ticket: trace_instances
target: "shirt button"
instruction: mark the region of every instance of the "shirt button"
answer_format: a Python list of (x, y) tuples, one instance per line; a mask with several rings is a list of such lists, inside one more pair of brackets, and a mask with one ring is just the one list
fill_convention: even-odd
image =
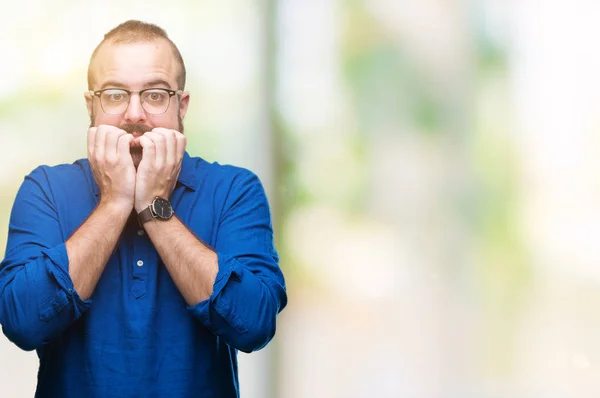
[(138, 260), (137, 263), (137, 265), (141, 267), (142, 265), (143, 267), (144, 262), (142, 260)]
[(139, 236), (143, 236), (144, 234), (144, 230), (141, 230), (141, 229), (137, 231), (137, 233)]

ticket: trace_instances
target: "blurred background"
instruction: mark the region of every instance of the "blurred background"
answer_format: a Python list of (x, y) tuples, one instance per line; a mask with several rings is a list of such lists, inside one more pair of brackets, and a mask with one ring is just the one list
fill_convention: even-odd
[[(0, 16), (0, 255), (4, 249), (11, 206), (24, 176), (39, 164), (69, 163), (86, 155), (86, 133), (89, 122), (83, 98), (89, 56), (107, 31), (129, 18), (156, 23), (168, 31), (186, 61), (191, 102), (185, 123), (189, 154), (250, 168), (264, 181), (275, 218), (276, 243), (288, 285), (289, 305), (279, 317), (277, 336), (264, 351), (240, 356), (240, 377), (243, 398), (599, 397), (600, 391), (600, 73), (599, 23), (600, 3), (587, 0), (308, 0), (102, 1), (13, 1)], [(3, 336), (0, 340), (0, 397), (33, 397), (38, 363), (36, 353), (20, 351)]]

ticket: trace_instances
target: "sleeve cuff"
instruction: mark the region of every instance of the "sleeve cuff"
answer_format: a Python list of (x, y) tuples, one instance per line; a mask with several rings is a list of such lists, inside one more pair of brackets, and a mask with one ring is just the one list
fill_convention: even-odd
[(187, 309), (206, 326), (210, 327), (211, 323), (210, 318), (210, 306), (211, 306), (227, 284), (227, 283), (233, 275), (241, 279), (241, 273), (239, 269), (240, 265), (235, 257), (230, 256), (217, 252), (219, 268), (219, 270), (216, 277), (211, 296), (205, 300), (193, 306), (188, 306)]
[(65, 242), (51, 249), (46, 249), (41, 252), (51, 261), (47, 261), (48, 271), (54, 278), (60, 287), (61, 291), (42, 314), (43, 318), (49, 319), (62, 310), (69, 302), (73, 304), (76, 319), (80, 317), (90, 306), (92, 302), (91, 298), (83, 301), (74, 288), (73, 282), (68, 272), (68, 266), (69, 262)]

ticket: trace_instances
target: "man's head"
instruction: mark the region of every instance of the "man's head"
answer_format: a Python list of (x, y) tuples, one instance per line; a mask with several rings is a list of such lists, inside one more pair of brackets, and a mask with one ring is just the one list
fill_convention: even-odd
[[(190, 94), (184, 91), (186, 75), (185, 66), (179, 50), (168, 37), (165, 31), (156, 25), (130, 20), (118, 26), (107, 33), (92, 55), (88, 69), (88, 88), (90, 92), (85, 93), (86, 103), (91, 120), (91, 126), (97, 126), (101, 124), (113, 125), (137, 136), (156, 127), (161, 127), (183, 131), (182, 121), (186, 113)], [(170, 96), (165, 112), (159, 113), (150, 106), (150, 100), (144, 95), (139, 95), (138, 91), (150, 88), (165, 89), (179, 92)], [(113, 110), (107, 101), (122, 98), (119, 94), (113, 95), (109, 92), (104, 95), (98, 92), (107, 89), (121, 89), (132, 91), (127, 108)], [(132, 148), (132, 154), (138, 162), (141, 155), (139, 148)]]

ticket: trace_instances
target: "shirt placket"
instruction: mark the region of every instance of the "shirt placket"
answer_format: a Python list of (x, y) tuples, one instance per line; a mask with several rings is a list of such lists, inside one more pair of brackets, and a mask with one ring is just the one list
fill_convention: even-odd
[(132, 273), (132, 279), (131, 292), (136, 299), (141, 298), (146, 293), (147, 283), (150, 262), (148, 246), (148, 239), (144, 230), (141, 226), (138, 226), (134, 240), (134, 255), (131, 261)]

